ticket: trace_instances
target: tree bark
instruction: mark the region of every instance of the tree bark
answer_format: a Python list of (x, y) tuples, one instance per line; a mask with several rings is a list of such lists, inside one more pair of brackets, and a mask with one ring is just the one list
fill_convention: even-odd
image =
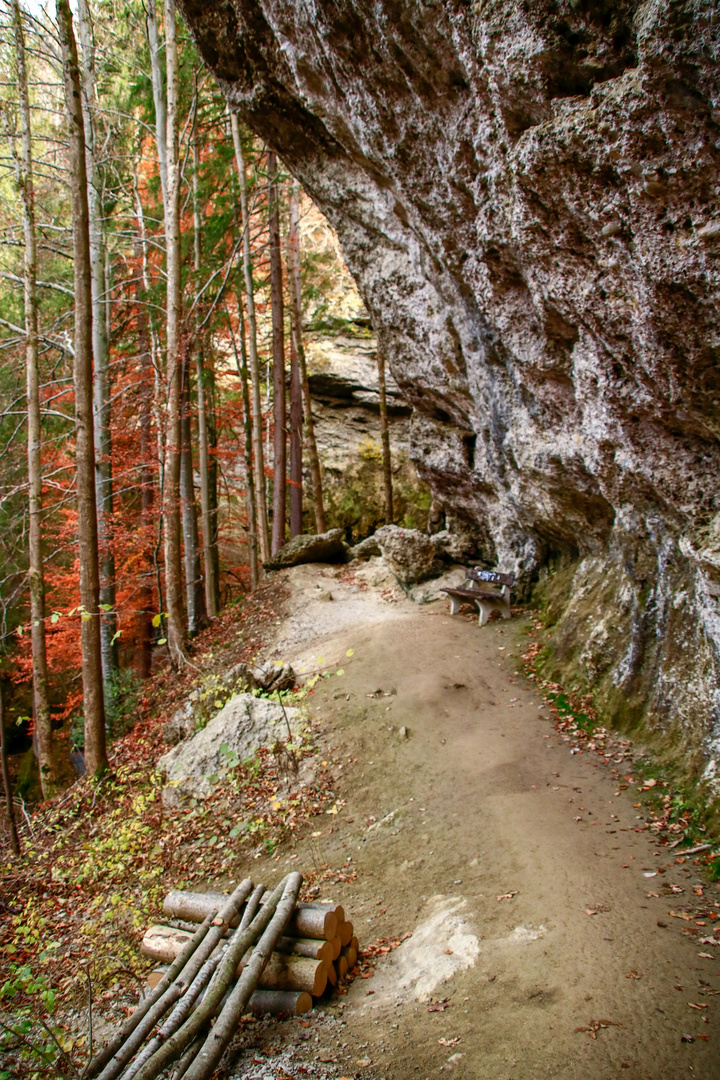
[(302, 383), (299, 356), (302, 330), (300, 305), (296, 302), (295, 294), (300, 273), (299, 242), (299, 187), (296, 181), (292, 183), (289, 211), (289, 226), (287, 238), (287, 257), (290, 299), (291, 331), (290, 425), (290, 534), (292, 539), (303, 532), (303, 492), (302, 488), (303, 470), (302, 454), (303, 426)]
[(378, 346), (377, 355), (380, 409), (381, 440), (382, 448), (385, 506), (385, 516), (386, 524), (392, 524), (394, 515), (393, 504), (392, 469), (387, 408), (385, 369), (385, 360), (381, 350)]
[[(153, 628), (152, 623), (152, 588), (150, 583), (152, 571), (151, 536), (155, 490), (151, 462), (152, 444), (151, 405), (153, 382), (150, 335), (145, 305), (146, 293), (139, 275), (136, 283), (137, 327), (140, 378), (139, 413), (141, 472), (140, 476), (141, 492), (141, 514), (143, 551), (147, 553), (141, 572), (140, 597), (140, 652), (138, 671), (141, 678), (148, 678), (151, 672)], [(136, 254), (142, 259), (141, 245), (136, 243)]]
[(262, 410), (260, 391), (260, 373), (257, 346), (257, 329), (254, 296), (246, 174), (237, 116), (230, 111), (230, 120), (240, 192), (243, 257), (243, 267), (248, 323), (248, 350), (250, 365), (252, 400), (252, 411), (256, 506), (260, 555), (261, 563), (270, 558), (270, 549), (264, 464)]
[(21, 155), (17, 162), (18, 183), (23, 201), (24, 260), (24, 312), (26, 340), (27, 438), (29, 505), (28, 581), (30, 597), (31, 640), (32, 646), (34, 714), (38, 761), (43, 797), (48, 799), (58, 791), (58, 780), (54, 752), (49, 700), (45, 624), (45, 590), (42, 547), (42, 483), (41, 450), (42, 434), (39, 397), (37, 274), (37, 258), (31, 124), (24, 35), (19, 0), (11, 0), (15, 43), (22, 138)]
[(171, 661), (175, 667), (183, 666), (185, 659), (186, 629), (182, 582), (180, 508), (182, 361), (181, 334), (181, 283), (180, 172), (177, 111), (178, 99), (178, 60), (174, 0), (165, 0), (166, 108), (165, 151), (167, 166), (165, 217), (167, 290), (166, 309), (166, 352), (167, 406), (166, 443), (163, 502), (165, 588), (167, 612), (167, 637)]
[(312, 996), (306, 992), (270, 990), (255, 990), (248, 1003), (248, 1010), (256, 1016), (285, 1014), (298, 1016), (312, 1010)]
[(192, 426), (190, 380), (190, 363), (187, 351), (183, 349), (182, 376), (181, 428), (182, 448), (180, 483), (188, 624), (189, 636), (194, 636), (207, 625), (204, 585), (200, 555), (194, 485), (192, 443)]
[(86, 769), (89, 775), (97, 775), (107, 769), (106, 743), (99, 616), (99, 567), (95, 485), (95, 462), (93, 428), (92, 343), (92, 297), (90, 263), (89, 223), (83, 115), (77, 50), (68, 0), (56, 0), (57, 19), (62, 49), (64, 83), (69, 139), (69, 158), (72, 198), (75, 313), (74, 368), (78, 526), (78, 549), (80, 569), (81, 635), (85, 741), (84, 752)]
[(247, 350), (245, 340), (244, 315), (240, 296), (238, 296), (239, 330), (242, 360), (239, 360), (233, 332), (228, 318), (238, 374), (240, 379), (243, 408), (243, 421), (245, 442), (246, 479), (247, 487), (248, 545), (251, 585), (253, 591), (258, 587), (259, 579), (256, 496), (252, 456), (253, 452), (252, 441), (252, 418), (250, 410), (250, 400), (248, 382)]
[[(7, 760), (7, 748), (5, 731), (4, 698), (2, 682), (0, 680), (0, 769), (2, 776), (12, 849), (15, 855), (19, 856), (21, 851), (14, 811), (13, 797)], [(13, 1), (13, 18), (20, 15), (17, 9), (18, 0)]]
[[(206, 393), (204, 355), (205, 341), (201, 338), (195, 340), (198, 430), (198, 462), (200, 478), (200, 498), (206, 610), (208, 618), (216, 618), (219, 608), (217, 561), (217, 516), (211, 492), (211, 469), (209, 449), (207, 416), (208, 402)], [(194, 254), (194, 268), (197, 285), (201, 269), (202, 249), (202, 232), (199, 196), (199, 176), (200, 160), (197, 130), (197, 94), (196, 90), (196, 106), (194, 115), (192, 139), (193, 162), (192, 183)]]
[(269, 150), (267, 156), (268, 186), (268, 213), (272, 324), (273, 394), (274, 439), (273, 444), (273, 493), (272, 554), (276, 554), (285, 542), (286, 516), (286, 458), (287, 430), (284, 340), (284, 311), (279, 216), (279, 197), (277, 181), (277, 159), (274, 150)]
[(159, 35), (156, 4), (155, 0), (148, 0), (145, 7), (147, 32), (150, 52), (151, 74), (156, 125), (156, 138), (163, 203), (167, 204), (168, 171), (166, 134), (167, 130), (167, 108), (163, 82), (163, 75), (160, 55), (162, 48)]
[(110, 689), (108, 681), (118, 666), (115, 568), (112, 533), (113, 496), (110, 402), (111, 394), (109, 360), (108, 305), (106, 285), (106, 246), (103, 223), (102, 182), (97, 160), (95, 127), (93, 116), (95, 101), (95, 54), (91, 16), (88, 0), (78, 0), (78, 21), (82, 51), (83, 105), (88, 195), (92, 301), (92, 328), (94, 371), (94, 419), (96, 499), (100, 556), (100, 604), (104, 610), (100, 617), (101, 648), (106, 707)]

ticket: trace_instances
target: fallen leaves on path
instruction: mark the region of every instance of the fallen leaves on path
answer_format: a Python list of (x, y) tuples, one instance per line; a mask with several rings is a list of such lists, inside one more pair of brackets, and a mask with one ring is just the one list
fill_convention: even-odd
[(450, 1007), (449, 999), (445, 998), (437, 1001), (431, 1001), (428, 1005), (427, 1012), (441, 1012)]
[(597, 1039), (597, 1033), (602, 1029), (608, 1028), (610, 1026), (616, 1026), (621, 1027), (621, 1024), (605, 1019), (600, 1019), (595, 1021), (591, 1021), (590, 1025), (585, 1027), (577, 1027), (574, 1029), (576, 1033), (584, 1032), (588, 1033), (589, 1037), (593, 1039)]
[(518, 894), (518, 890), (514, 890), (504, 894), (497, 896), (497, 901), (508, 900), (512, 899)]
[(439, 1044), (445, 1047), (450, 1047), (456, 1045), (460, 1043), (460, 1037), (456, 1037), (451, 1039), (441, 1038), (438, 1041)]

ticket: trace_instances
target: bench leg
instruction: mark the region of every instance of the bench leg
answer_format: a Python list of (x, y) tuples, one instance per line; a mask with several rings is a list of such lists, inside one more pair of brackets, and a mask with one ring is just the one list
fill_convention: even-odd
[(506, 605), (504, 604), (500, 609), (503, 619), (511, 619), (511, 609), (509, 603)]
[(487, 623), (491, 613), (494, 610), (493, 606), (485, 604), (481, 601), (476, 601), (479, 612), (479, 625), (482, 627)]
[(459, 613), (461, 609), (461, 601), (456, 597), (450, 596), (450, 611), (451, 617)]

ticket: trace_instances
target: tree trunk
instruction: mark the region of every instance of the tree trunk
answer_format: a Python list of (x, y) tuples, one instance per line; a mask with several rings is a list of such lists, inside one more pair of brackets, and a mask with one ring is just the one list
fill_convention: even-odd
[(160, 54), (162, 50), (159, 35), (156, 4), (155, 0), (148, 0), (145, 6), (147, 33), (150, 53), (151, 75), (156, 125), (156, 138), (163, 203), (167, 204), (168, 169), (166, 132), (167, 128), (167, 108), (163, 82), (163, 74)]
[[(21, 852), (14, 811), (14, 806), (7, 759), (7, 748), (5, 732), (4, 699), (2, 681), (0, 681), (0, 769), (2, 776), (12, 849), (15, 855), (19, 856)], [(13, 16), (14, 22), (19, 16), (18, 0), (13, 0)]]
[(252, 412), (256, 505), (260, 558), (263, 563), (270, 558), (270, 544), (268, 526), (263, 444), (262, 408), (260, 392), (260, 373), (257, 346), (257, 333), (250, 238), (250, 228), (247, 195), (247, 181), (237, 116), (230, 111), (230, 121), (239, 181), (241, 209), (241, 224), (243, 232), (243, 266), (248, 323), (248, 350), (250, 365), (252, 400)]
[[(153, 382), (150, 335), (145, 305), (146, 294), (139, 276), (136, 285), (137, 324), (140, 382), (139, 417), (141, 469), (140, 479), (141, 487), (141, 515), (143, 542), (143, 550), (147, 552), (147, 559), (143, 561), (139, 600), (141, 624), (138, 672), (141, 678), (148, 678), (151, 672), (153, 631), (152, 622), (152, 588), (150, 583), (152, 571), (152, 561), (150, 539), (153, 521), (154, 492), (153, 473), (151, 465), (152, 442), (151, 419), (151, 405)], [(141, 244), (136, 243), (136, 252), (142, 260)]]
[[(207, 616), (212, 619), (217, 616), (219, 608), (217, 564), (216, 506), (214, 509), (211, 488), (211, 471), (208, 436), (206, 381), (204, 361), (204, 339), (200, 337), (195, 340), (198, 429), (198, 461), (200, 477), (200, 494), (203, 558), (205, 574), (205, 600)], [(197, 286), (201, 269), (202, 249), (202, 231), (200, 211), (198, 178), (200, 163), (197, 129), (197, 89), (192, 139), (193, 161), (192, 184), (194, 249), (194, 268)]]
[(287, 238), (287, 258), (290, 300), (291, 328), (290, 426), (290, 534), (292, 539), (303, 532), (303, 499), (302, 483), (303, 475), (302, 447), (303, 429), (302, 380), (301, 376), (298, 345), (302, 346), (301, 338), (302, 330), (299, 306), (295, 301), (296, 283), (299, 279), (300, 270), (299, 247), (299, 190), (297, 182), (292, 183), (289, 213), (289, 228)]
[[(155, 467), (157, 474), (153, 487), (159, 489), (161, 501), (164, 488), (164, 451), (165, 445), (163, 417), (161, 401), (160, 342), (153, 315), (153, 307), (146, 308), (150, 350), (149, 357), (147, 402), (155, 422)], [(148, 253), (148, 243), (143, 204), (140, 195), (138, 173), (138, 164), (136, 160), (133, 172), (133, 190), (138, 227), (138, 236), (142, 259), (142, 277), (145, 298), (150, 295), (151, 287)], [(157, 596), (157, 611), (161, 613), (164, 609), (163, 583), (159, 555), (162, 544), (162, 513), (155, 513), (154, 518), (155, 529), (150, 552)], [(146, 537), (150, 543), (150, 528)], [(151, 628), (150, 637), (154, 637)], [(150, 459), (148, 455), (148, 468)]]
[(95, 100), (95, 62), (92, 24), (88, 0), (78, 0), (78, 17), (83, 63), (83, 111), (87, 168), (92, 299), (92, 324), (94, 371), (94, 407), (95, 475), (100, 561), (100, 603), (105, 610), (100, 617), (102, 664), (107, 706), (109, 689), (108, 680), (118, 667), (115, 569), (112, 536), (113, 492), (110, 422), (110, 399), (109, 340), (107, 323), (108, 303), (106, 295), (106, 247), (103, 224), (102, 183), (97, 161), (93, 115)]
[(189, 634), (194, 636), (207, 625), (204, 585), (200, 557), (194, 485), (192, 443), (192, 428), (189, 357), (185, 351), (182, 366), (182, 416), (181, 423), (182, 451), (180, 480), (187, 608)]
[(305, 435), (308, 452), (312, 485), (314, 513), (317, 533), (325, 533), (327, 529), (324, 507), (321, 468), (315, 435), (311, 401), (302, 333), (302, 312), (299, 233), (299, 187), (294, 183), (290, 207), (291, 231), (293, 227), (293, 215), (296, 221), (297, 243), (292, 246), (292, 260), (289, 266), (290, 285), (289, 290), (291, 305), (293, 332), (295, 340), (305, 415)]
[(45, 625), (45, 591), (42, 546), (42, 489), (41, 444), (42, 435), (39, 398), (37, 275), (37, 260), (30, 110), (26, 68), (24, 35), (19, 0), (11, 0), (16, 54), (22, 137), (21, 155), (17, 163), (18, 183), (23, 200), (24, 258), (24, 303), (25, 313), (27, 409), (28, 438), (27, 443), (29, 502), (29, 566), (28, 571), (33, 669), (33, 698), (38, 761), (43, 797), (47, 799), (56, 793), (58, 786), (49, 703)]
[(386, 524), (392, 524), (394, 515), (393, 508), (392, 468), (391, 461), (387, 406), (384, 355), (378, 346), (377, 355), (380, 408), (381, 438), (383, 463), (385, 505), (385, 518)]
[(75, 313), (74, 354), (74, 373), (78, 526), (78, 547), (80, 575), (82, 671), (85, 731), (85, 762), (88, 775), (98, 775), (107, 768), (99, 612), (99, 570), (93, 426), (92, 341), (92, 301), (88, 205), (83, 116), (77, 50), (68, 0), (56, 0), (57, 19), (62, 49), (64, 83), (69, 139), (69, 160), (72, 200)]
[(277, 176), (277, 159), (274, 150), (269, 150), (267, 154), (269, 247), (272, 320), (273, 402), (274, 433), (273, 452), (273, 495), (272, 554), (276, 553), (285, 543), (286, 513), (286, 452), (287, 432), (284, 341), (284, 312)]
[(208, 452), (208, 481), (210, 532), (210, 553), (213, 566), (216, 610), (220, 611), (220, 571), (218, 537), (218, 482), (219, 472), (217, 456), (218, 445), (216, 411), (216, 387), (214, 363), (212, 353), (206, 357), (208, 362), (204, 364), (204, 379), (203, 383)]
[(245, 331), (242, 304), (238, 296), (239, 328), (242, 361), (239, 360), (232, 327), (228, 319), (238, 373), (240, 379), (243, 407), (243, 421), (245, 440), (246, 477), (247, 489), (248, 539), (248, 547), (251, 582), (251, 589), (255, 590), (259, 583), (256, 502), (254, 475), (252, 460), (252, 422), (248, 381), (247, 351), (245, 341)]
[[(180, 506), (182, 363), (181, 334), (181, 283), (180, 172), (177, 111), (178, 97), (178, 62), (174, 0), (165, 0), (165, 43), (167, 87), (165, 149), (167, 168), (165, 215), (167, 290), (166, 311), (167, 422), (163, 501), (165, 584), (167, 615), (167, 637), (171, 661), (175, 667), (183, 666), (185, 659), (186, 627), (182, 584)], [(158, 147), (163, 142), (159, 136)]]

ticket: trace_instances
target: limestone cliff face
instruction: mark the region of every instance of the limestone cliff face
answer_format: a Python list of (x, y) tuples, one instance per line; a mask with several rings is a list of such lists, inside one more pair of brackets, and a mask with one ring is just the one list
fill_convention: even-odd
[(557, 657), (593, 681), (610, 702), (696, 749), (696, 764), (711, 778), (720, 766), (720, 506), (718, 501), (720, 402), (718, 291), (720, 264), (720, 89), (718, 75), (720, 12), (717, 2), (605, 0), (380, 0), (372, 4), (354, 0), (183, 0), (184, 12), (203, 55), (242, 118), (276, 149), (333, 223), (404, 397), (414, 406), (414, 456), (421, 473), (488, 559), (529, 578), (553, 560), (576, 559), (562, 602), (555, 598)]

